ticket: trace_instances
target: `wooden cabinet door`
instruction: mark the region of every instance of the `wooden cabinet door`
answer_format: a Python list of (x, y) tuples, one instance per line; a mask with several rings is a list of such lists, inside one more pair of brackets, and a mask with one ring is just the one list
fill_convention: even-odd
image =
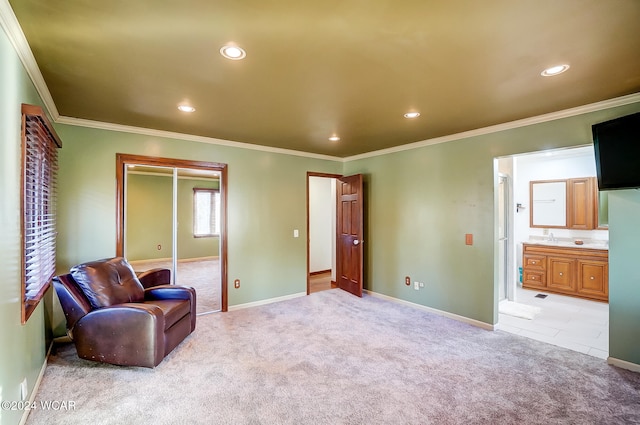
[(603, 300), (608, 300), (608, 263), (603, 261), (583, 260), (578, 259), (578, 278), (577, 293), (587, 297)]
[(593, 179), (588, 177), (583, 178), (568, 179), (568, 227), (574, 229), (590, 230), (595, 228), (595, 204), (593, 186)]
[(575, 292), (575, 281), (574, 277), (575, 261), (574, 259), (558, 257), (548, 257), (548, 273), (547, 286), (556, 290), (571, 293)]

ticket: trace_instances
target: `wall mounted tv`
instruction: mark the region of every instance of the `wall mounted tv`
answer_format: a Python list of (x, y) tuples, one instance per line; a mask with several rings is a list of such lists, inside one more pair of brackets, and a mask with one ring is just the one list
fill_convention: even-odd
[(593, 135), (598, 186), (600, 190), (640, 188), (640, 112), (633, 114), (593, 125), (592, 130)]

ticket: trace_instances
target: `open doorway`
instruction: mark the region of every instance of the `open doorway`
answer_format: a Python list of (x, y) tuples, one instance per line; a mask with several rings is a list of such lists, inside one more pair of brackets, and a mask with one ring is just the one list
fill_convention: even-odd
[[(327, 275), (331, 272), (332, 280), (337, 287), (358, 297), (362, 297), (364, 285), (364, 194), (364, 178), (362, 174), (344, 176), (329, 174), (307, 172), (307, 296), (311, 293), (311, 277), (316, 270)], [(312, 256), (315, 251), (311, 247), (317, 243), (311, 241), (311, 234), (317, 240), (325, 240), (319, 243), (319, 252), (325, 252), (325, 258), (322, 262), (312, 266)], [(310, 227), (316, 214), (321, 208), (323, 211), (321, 220), (326, 223), (318, 231), (311, 231)], [(331, 252), (331, 268), (327, 269), (329, 262), (326, 252)], [(316, 191), (313, 187), (323, 187), (326, 189)], [(311, 198), (318, 196), (317, 202)], [(323, 207), (310, 208), (314, 205)], [(334, 194), (330, 193), (335, 186)], [(325, 285), (324, 289), (332, 288)]]
[[(577, 148), (540, 152), (497, 159), (495, 168), (496, 194), (496, 289), (499, 329), (601, 358), (606, 359), (608, 355), (608, 303), (605, 297), (588, 293), (590, 283), (598, 280), (597, 271), (604, 271), (601, 278), (606, 279), (608, 244), (608, 231), (605, 224), (598, 221), (607, 215), (599, 213), (598, 194), (595, 185), (595, 159), (592, 145)], [(533, 218), (541, 212), (540, 205), (546, 211), (551, 203), (567, 202), (561, 221), (542, 226)], [(538, 199), (533, 195), (537, 182), (559, 184), (567, 188), (566, 195), (548, 196)], [(571, 223), (573, 214), (582, 218), (584, 212), (595, 221), (586, 229), (581, 221), (577, 226)], [(500, 249), (502, 234), (499, 227), (505, 223), (510, 240), (504, 249)], [(582, 185), (586, 180), (593, 183), (587, 191), (572, 193), (571, 184)], [(506, 178), (512, 185), (511, 196), (499, 196)], [(503, 289), (502, 267), (507, 264), (507, 275), (511, 282)], [(570, 207), (571, 203), (579, 201), (587, 207)], [(502, 201), (507, 205), (507, 212), (501, 209)], [(511, 220), (508, 224), (504, 222), (504, 217)]]
[(116, 254), (127, 258), (137, 272), (159, 267), (171, 270), (171, 283), (195, 287), (198, 296), (197, 313), (202, 314), (227, 310), (226, 259), (226, 164), (117, 154), (117, 227)]
[(318, 292), (330, 289), (337, 288), (336, 279), (336, 180), (340, 175), (313, 173), (307, 173), (307, 208), (308, 254), (307, 294)]

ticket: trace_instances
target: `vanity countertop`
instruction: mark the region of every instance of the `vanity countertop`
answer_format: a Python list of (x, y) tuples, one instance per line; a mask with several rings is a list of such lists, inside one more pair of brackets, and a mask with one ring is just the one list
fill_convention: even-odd
[(594, 240), (584, 239), (582, 245), (575, 244), (576, 239), (570, 238), (557, 238), (551, 242), (547, 237), (531, 237), (523, 243), (536, 245), (553, 246), (572, 248), (592, 249), (609, 250), (608, 241), (600, 240)]

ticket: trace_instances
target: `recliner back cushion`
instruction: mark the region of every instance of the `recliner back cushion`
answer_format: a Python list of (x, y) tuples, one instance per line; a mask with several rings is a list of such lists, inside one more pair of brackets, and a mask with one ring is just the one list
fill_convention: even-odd
[(123, 303), (144, 301), (144, 289), (129, 263), (122, 257), (115, 258), (107, 259), (89, 262), (72, 267), (70, 272), (74, 279), (85, 294), (93, 308), (100, 308)]

